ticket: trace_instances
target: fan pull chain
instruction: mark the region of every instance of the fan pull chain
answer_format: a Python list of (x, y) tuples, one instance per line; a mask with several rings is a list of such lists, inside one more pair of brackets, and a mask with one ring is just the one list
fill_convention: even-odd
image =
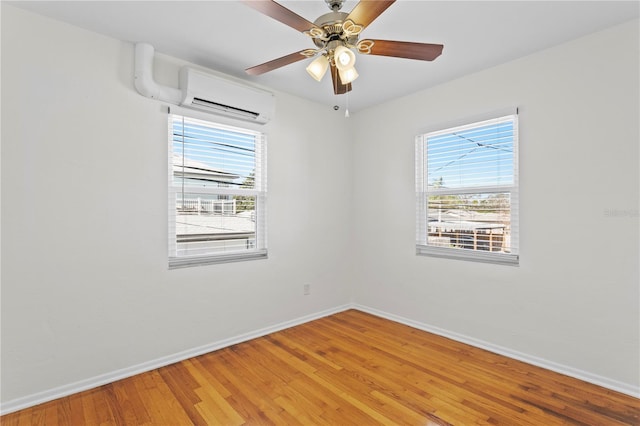
[(349, 118), (350, 117), (349, 108), (349, 93), (347, 90), (346, 95), (346, 103), (345, 114), (345, 118)]

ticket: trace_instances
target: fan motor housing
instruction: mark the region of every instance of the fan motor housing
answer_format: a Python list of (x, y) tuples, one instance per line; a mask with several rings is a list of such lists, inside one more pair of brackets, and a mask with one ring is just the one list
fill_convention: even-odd
[[(330, 41), (338, 40), (342, 39), (350, 44), (356, 44), (358, 37), (356, 36), (352, 36), (346, 39), (343, 39), (343, 24), (349, 14), (345, 12), (330, 12), (317, 18), (314, 24), (325, 31)], [(314, 38), (314, 43), (317, 47), (322, 48), (326, 45), (326, 42), (322, 40)]]

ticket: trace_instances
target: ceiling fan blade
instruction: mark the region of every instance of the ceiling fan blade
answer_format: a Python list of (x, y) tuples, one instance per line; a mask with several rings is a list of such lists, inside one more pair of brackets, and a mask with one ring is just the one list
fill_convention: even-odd
[(307, 49), (301, 51), (290, 54), (247, 69), (246, 68), (245, 72), (250, 75), (259, 75), (276, 69), (299, 61), (307, 58), (307, 56), (303, 55), (302, 52), (305, 52)]
[(248, 6), (274, 19), (299, 31), (303, 32), (315, 27), (316, 25), (276, 2), (272, 0), (243, 0), (242, 2)]
[(352, 90), (352, 83), (343, 84), (340, 78), (338, 70), (335, 65), (331, 65), (331, 73), (333, 84), (334, 94), (338, 95), (340, 94), (344, 94)]
[(361, 0), (349, 14), (347, 18), (357, 24), (366, 27), (372, 22), (390, 6), (396, 1), (394, 0)]
[(362, 49), (358, 51), (362, 54), (366, 54), (404, 58), (431, 61), (437, 58), (442, 52), (444, 46), (440, 44), (434, 44), (410, 42), (379, 40), (363, 40), (359, 43), (373, 43), (370, 49)]

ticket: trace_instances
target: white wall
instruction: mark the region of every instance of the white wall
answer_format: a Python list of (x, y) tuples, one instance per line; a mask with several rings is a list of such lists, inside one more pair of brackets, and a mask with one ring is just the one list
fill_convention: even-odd
[[(167, 271), (166, 250), (166, 114), (160, 104), (138, 95), (133, 87), (133, 46), (32, 14), (2, 3), (2, 404), (183, 351), (342, 306), (349, 301), (570, 366), (626, 384), (638, 386), (638, 217), (605, 215), (606, 210), (638, 212), (638, 22), (594, 35), (340, 120), (331, 109), (277, 92), (277, 117), (269, 127), (269, 260)], [(416, 257), (414, 250), (413, 136), (422, 127), (515, 104), (521, 107), (522, 259), (520, 268)], [(156, 62), (158, 80), (175, 86), (180, 62), (161, 55)], [(316, 133), (317, 122), (333, 122), (332, 137)], [(312, 296), (302, 296), (302, 284), (312, 283)]]
[[(277, 116), (268, 129), (269, 200), (268, 223), (269, 259), (265, 260), (174, 270), (167, 269), (167, 115), (161, 104), (137, 94), (133, 86), (133, 46), (26, 12), (2, 3), (2, 401), (5, 402), (274, 325), (341, 306), (349, 301), (351, 281), (349, 259), (350, 217), (350, 151), (342, 119), (330, 138), (316, 133), (317, 123), (333, 119), (334, 110), (277, 92)], [(178, 63), (162, 57), (156, 62), (159, 81), (177, 80)], [(303, 296), (303, 283), (311, 284), (311, 296)]]
[[(434, 327), (567, 366), (637, 389), (640, 384), (639, 249), (639, 67), (638, 22), (636, 21), (517, 60), (369, 110), (355, 116), (354, 192), (356, 281), (354, 296), (357, 303), (425, 325)], [(414, 136), (423, 128), (511, 106), (520, 106), (521, 260), (519, 268), (415, 256)]]

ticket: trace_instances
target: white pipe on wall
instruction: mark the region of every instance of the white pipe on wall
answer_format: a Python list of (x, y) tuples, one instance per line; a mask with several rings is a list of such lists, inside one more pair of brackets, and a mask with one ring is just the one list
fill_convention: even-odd
[(153, 73), (153, 68), (154, 48), (150, 44), (144, 43), (136, 43), (135, 48), (134, 84), (138, 92), (143, 96), (178, 105), (181, 103), (183, 95), (181, 90), (174, 88), (160, 85), (154, 80)]

